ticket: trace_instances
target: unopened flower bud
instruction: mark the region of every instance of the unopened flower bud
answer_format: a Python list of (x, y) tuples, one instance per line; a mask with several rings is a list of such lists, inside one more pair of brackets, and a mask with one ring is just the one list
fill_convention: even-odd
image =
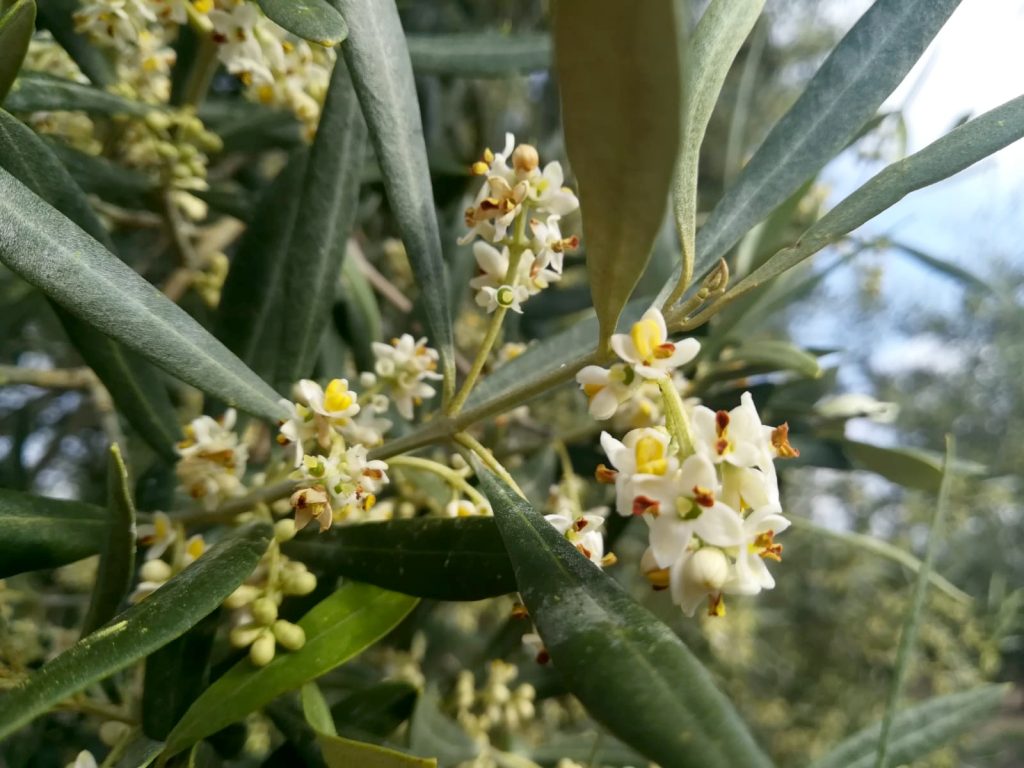
[(290, 518), (286, 518), (276, 522), (274, 526), (274, 538), (279, 543), (286, 543), (295, 537), (296, 531), (294, 520)]
[(146, 562), (140, 569), (141, 580), (153, 582), (163, 582), (168, 580), (172, 574), (172, 569), (164, 560), (155, 559)]
[(299, 596), (308, 594), (315, 590), (317, 584), (317, 580), (314, 574), (307, 571), (296, 573), (286, 573), (282, 574), (281, 582), (282, 590), (286, 595)]
[(271, 598), (265, 596), (259, 598), (252, 603), (251, 611), (254, 621), (259, 624), (266, 626), (272, 624), (277, 618), (277, 606)]
[(243, 584), (224, 600), (224, 606), (230, 609), (235, 609), (243, 607), (249, 604), (259, 596), (260, 590), (255, 586)]
[(270, 632), (263, 632), (250, 647), (249, 653), (250, 659), (254, 665), (260, 667), (265, 666), (271, 662), (275, 655), (275, 636)]
[(107, 746), (112, 747), (122, 740), (130, 728), (126, 723), (115, 721), (107, 721), (102, 723), (99, 729), (99, 738)]
[(691, 584), (710, 593), (719, 591), (728, 579), (729, 573), (729, 564), (725, 555), (719, 548), (705, 547), (694, 553), (685, 564), (683, 570), (683, 578)]
[(298, 650), (304, 646), (306, 638), (304, 630), (299, 626), (283, 620), (279, 620), (274, 623), (273, 629), (273, 633), (279, 643), (285, 648), (293, 651)]
[(705, 279), (702, 285), (702, 289), (710, 295), (724, 291), (728, 284), (730, 276), (728, 265), (724, 259), (720, 259), (717, 265), (708, 275)]
[(512, 159), (513, 168), (518, 172), (526, 174), (531, 172), (537, 168), (539, 164), (539, 156), (537, 150), (532, 145), (526, 144), (520, 144), (513, 150)]
[(245, 624), (232, 629), (229, 634), (229, 641), (232, 646), (236, 648), (244, 648), (250, 646), (264, 631), (265, 628), (251, 624)]

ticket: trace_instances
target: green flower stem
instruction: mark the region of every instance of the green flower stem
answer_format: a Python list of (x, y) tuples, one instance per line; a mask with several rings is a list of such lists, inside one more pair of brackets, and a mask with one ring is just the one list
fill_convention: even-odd
[(478, 505), (486, 506), (488, 503), (484, 496), (475, 488), (468, 483), (463, 476), (451, 468), (435, 461), (411, 456), (396, 456), (389, 463), (389, 467), (407, 467), (432, 472), (440, 477), (453, 487), (461, 491)]
[(491, 451), (484, 446), (475, 438), (467, 433), (463, 432), (453, 436), (456, 442), (471, 451), (490, 469), (520, 496), (525, 499), (525, 495), (507, 469), (496, 459)]
[[(508, 308), (503, 306), (498, 306), (493, 314), (485, 336), (461, 388), (449, 405), (447, 412), (449, 416), (456, 416), (464, 405), (477, 381), (496, 341), (500, 333)], [(510, 255), (508, 268), (505, 275), (505, 284), (515, 287), (519, 263), (529, 243), (525, 235), (526, 225), (529, 218), (528, 208), (524, 204), (516, 223), (516, 228), (512, 241), (508, 244)]]
[(661, 393), (666, 415), (666, 421), (670, 431), (677, 443), (677, 450), (680, 461), (684, 460), (695, 452), (693, 435), (682, 399), (670, 376), (666, 376), (658, 380), (658, 385)]
[(563, 480), (568, 497), (575, 513), (582, 514), (583, 509), (579, 491), (579, 487), (570, 456), (564, 440), (555, 440), (553, 446), (559, 458), (563, 476)]

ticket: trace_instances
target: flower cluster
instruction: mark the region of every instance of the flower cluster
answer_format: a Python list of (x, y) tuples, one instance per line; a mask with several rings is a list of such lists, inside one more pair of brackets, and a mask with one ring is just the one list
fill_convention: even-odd
[(643, 558), (643, 568), (654, 586), (670, 589), (673, 600), (690, 616), (706, 599), (710, 615), (723, 615), (725, 594), (755, 594), (775, 585), (765, 561), (781, 559), (782, 548), (773, 538), (790, 526), (782, 511), (774, 460), (798, 455), (789, 443), (787, 425), (774, 428), (763, 425), (750, 393), (745, 393), (738, 408), (715, 411), (694, 402), (683, 404), (673, 370), (693, 360), (700, 348), (693, 339), (670, 343), (662, 314), (653, 308), (632, 326), (630, 333), (613, 335), (612, 347), (621, 361), (606, 370), (592, 366), (581, 371), (577, 378), (590, 400), (590, 411), (596, 418), (608, 418), (634, 397), (644, 380), (658, 382), (668, 425), (631, 429), (621, 441), (604, 431), (600, 439), (612, 467), (599, 466), (597, 480), (614, 485), (617, 513), (643, 517), (649, 529), (649, 547)]
[(469, 231), (459, 242), (464, 244), (481, 237), (472, 247), (480, 274), (469, 283), (476, 291), (476, 303), (490, 313), (501, 307), (521, 313), (523, 302), (561, 278), (564, 252), (578, 247), (578, 237), (564, 237), (560, 228), (561, 218), (579, 208), (578, 200), (572, 191), (563, 186), (564, 178), (559, 162), (550, 162), (541, 170), (537, 150), (529, 144), (515, 145), (513, 134), (506, 134), (506, 145), (498, 155), (488, 149), (472, 168), (474, 173), (486, 178), (471, 207), (466, 210), (465, 221)]
[(202, 535), (196, 534), (186, 539), (183, 528), (172, 520), (164, 512), (155, 512), (152, 523), (139, 525), (137, 530), (138, 542), (147, 548), (139, 574), (140, 580), (130, 597), (133, 602), (139, 602), (161, 587), (174, 576), (200, 557), (206, 550), (206, 543)]
[(176, 474), (180, 484), (194, 499), (200, 500), (206, 509), (211, 510), (224, 500), (244, 493), (243, 477), (248, 459), (248, 449), (233, 430), (237, 416), (234, 409), (228, 409), (219, 420), (205, 415), (192, 420), (184, 429), (185, 438), (175, 446), (179, 457), (176, 467)]
[(375, 356), (375, 371), (381, 385), (387, 390), (399, 413), (407, 420), (413, 419), (415, 405), (420, 405), (424, 399), (433, 397), (437, 391), (426, 382), (443, 378), (437, 371), (438, 351), (426, 346), (427, 338), (414, 339), (410, 334), (403, 334), (400, 338), (392, 339), (390, 345), (374, 341), (371, 346)]
[(371, 440), (354, 441), (375, 429), (358, 419), (362, 411), (359, 394), (349, 389), (346, 379), (333, 379), (324, 389), (311, 380), (302, 380), (295, 387), (296, 402), (281, 401), (293, 414), (280, 425), (278, 440), (281, 444), (293, 444), (295, 470), (290, 477), (299, 481), (299, 487), (290, 498), (297, 528), (301, 529), (315, 519), (322, 531), (328, 530), (336, 518), (346, 520), (370, 510), (376, 502), (376, 495), (388, 481), (386, 463), (368, 459), (367, 445), (380, 441), (381, 433), (371, 434)]
[(264, 666), (274, 659), (277, 646), (290, 650), (299, 650), (305, 643), (305, 631), (299, 626), (278, 617), (278, 610), (285, 597), (307, 595), (317, 587), (317, 578), (301, 562), (290, 559), (280, 551), (280, 545), (292, 539), (297, 531), (293, 520), (283, 519), (275, 523), (273, 540), (257, 567), (245, 582), (224, 601), (224, 606), (232, 611), (232, 628), (228, 639), (235, 648), (248, 648), (250, 659), (256, 666)]

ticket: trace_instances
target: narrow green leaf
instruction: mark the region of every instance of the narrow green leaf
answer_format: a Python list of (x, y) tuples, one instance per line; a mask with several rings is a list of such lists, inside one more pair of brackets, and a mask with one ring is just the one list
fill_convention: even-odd
[(109, 525), (107, 511), (100, 507), (76, 501), (46, 498), (0, 488), (0, 578), (5, 578), (22, 572), (64, 565), (99, 553), (107, 537)]
[[(144, 440), (166, 461), (173, 461), (176, 457), (173, 447), (179, 436), (178, 419), (164, 383), (162, 374), (142, 358), (79, 320), (56, 304), (52, 305), (69, 339), (109, 391), (117, 407)], [(0, 110), (0, 165), (107, 248), (112, 248), (109, 236), (82, 192), (46, 143), (30, 129), (5, 111)]]
[(492, 517), (450, 519), (428, 518), (384, 521), (337, 527), (314, 537), (301, 537), (285, 546), (288, 553), (329, 577), (343, 576), (413, 596), (443, 600), (479, 600), (513, 592), (516, 588), (511, 564)]
[(331, 707), (331, 714), (335, 722), (340, 724), (341, 732), (348, 736), (385, 738), (392, 733), (411, 716), (418, 696), (418, 689), (407, 682), (399, 681), (387, 681), (353, 692)]
[(920, 263), (937, 272), (953, 278), (966, 286), (989, 294), (993, 292), (993, 288), (986, 282), (969, 271), (964, 269), (953, 263), (928, 254), (920, 249), (901, 242), (887, 241), (889, 246), (911, 257)]
[(343, 336), (345, 341), (351, 349), (358, 369), (362, 371), (373, 371), (376, 358), (372, 348), (372, 343), (383, 338), (381, 312), (375, 293), (367, 278), (354, 259), (346, 258), (342, 264), (341, 286), (342, 290), (344, 319)]
[(889, 480), (905, 487), (928, 491), (937, 491), (941, 482), (942, 474), (941, 465), (933, 455), (912, 448), (880, 446), (850, 439), (842, 439), (843, 450), (857, 467), (879, 474)]
[(13, 112), (62, 111), (80, 111), (96, 115), (128, 115), (143, 117), (151, 112), (163, 110), (159, 107), (125, 98), (96, 87), (37, 71), (23, 71), (14, 83), (3, 108)]
[(492, 473), (478, 465), (477, 473), (495, 511), (495, 518), (514, 566), (519, 590), (552, 659), (555, 670), (592, 716), (619, 738), (665, 768), (713, 768), (771, 766), (729, 701), (715, 686), (708, 671), (664, 624), (635, 602), (612, 579), (583, 556), (541, 516)]
[(149, 597), (119, 615), (107, 625), (88, 636), (48, 663), (18, 686), (9, 690), (0, 700), (0, 740), (45, 712), (57, 703), (139, 660), (179, 636), (218, 606), (253, 570), (266, 548), (271, 534), (270, 526), (256, 523), (231, 534)]
[(700, 372), (700, 379), (705, 380), (718, 380), (740, 378), (761, 373), (780, 371), (789, 371), (810, 378), (817, 378), (823, 373), (816, 356), (789, 342), (777, 340), (761, 339), (727, 349), (716, 362), (709, 363)]
[[(901, 629), (896, 661), (885, 714), (882, 720), (876, 753), (875, 768), (884, 768), (892, 762), (889, 753), (894, 720), (913, 653), (926, 596), (932, 565), (948, 512), (952, 470), (951, 466), (954, 456), (954, 445), (952, 435), (946, 435), (946, 451), (939, 491), (931, 526), (929, 530), (925, 554), (915, 582), (910, 606)], [(912, 755), (917, 758), (923, 755)]]
[(408, 35), (408, 45), (413, 68), (418, 75), (430, 74), (474, 78), (503, 78), (550, 69), (552, 48), (550, 38), (547, 34), (529, 33), (504, 35), (494, 32), (420, 35)]
[(301, 38), (329, 48), (344, 40), (348, 33), (347, 25), (338, 10), (325, 0), (256, 0), (268, 18), (286, 30)]
[(958, 4), (960, 0), (877, 0), (834, 48), (792, 108), (779, 120), (698, 233), (695, 275), (705, 272), (749, 230), (843, 149), (907, 74)]
[(299, 204), (300, 215), (295, 217), (285, 258), (282, 331), (284, 343), (275, 351), (278, 362), (275, 383), (280, 388), (288, 388), (294, 381), (312, 374), (322, 332), (328, 323), (348, 238), (356, 217), (366, 129), (346, 67), (340, 61), (334, 68), (316, 138), (310, 151)]
[(219, 608), (204, 618), (180, 637), (146, 657), (142, 706), (142, 730), (148, 737), (163, 741), (195, 700), (207, 686), (211, 653), (222, 612)]
[(45, 0), (38, 10), (38, 24), (40, 28), (50, 31), (56, 41), (72, 58), (86, 77), (96, 86), (103, 87), (115, 81), (116, 77), (111, 62), (105, 57), (104, 53), (85, 36), (76, 32), (73, 15), (81, 7), (78, 0)]
[(110, 446), (107, 476), (107, 489), (109, 518), (108, 535), (103, 548), (89, 607), (83, 626), (82, 635), (86, 636), (108, 622), (116, 613), (131, 586), (134, 570), (136, 541), (135, 510), (127, 471), (118, 444)]
[(129, 744), (120, 758), (115, 764), (114, 768), (145, 768), (153, 762), (162, 750), (163, 746), (162, 742), (154, 740), (140, 734)]
[(316, 683), (311, 681), (302, 686), (300, 694), (303, 714), (307, 722), (316, 732), (335, 737), (337, 733), (330, 709), (322, 693)]
[(428, 687), (420, 695), (413, 714), (409, 730), (409, 744), (412, 751), (436, 755), (443, 766), (453, 766), (474, 760), (481, 751), (480, 745), (457, 723), (441, 712), (438, 692), (434, 687)]
[(351, 768), (355, 766), (362, 768), (437, 768), (438, 763), (436, 759), (415, 757), (396, 750), (350, 739), (318, 733), (317, 740), (321, 747), (324, 760), (329, 768)]
[(34, 0), (19, 0), (0, 17), (0, 103), (2, 103), (12, 86), (27, 52), (34, 29), (36, 6)]
[(353, 582), (344, 586), (311, 610), (299, 623), (306, 635), (306, 644), (296, 652), (281, 652), (265, 667), (257, 668), (247, 659), (242, 660), (205, 690), (167, 738), (167, 755), (176, 754), (201, 739), (241, 719), (281, 694), (298, 688), (350, 659), (391, 631), (410, 612), (418, 601), (414, 598)]
[(682, 123), (682, 135), (672, 185), (674, 212), (684, 258), (682, 290), (686, 287), (692, 277), (695, 249), (698, 171), (700, 150), (711, 115), (733, 61), (760, 15), (765, 0), (738, 2), (731, 0), (713, 0), (701, 17), (690, 43), (685, 71), (685, 107)]
[(265, 379), (274, 379), (277, 362), (274, 352), (282, 347), (282, 322), (287, 248), (291, 231), (298, 213), (308, 155), (307, 151), (300, 150), (291, 154), (285, 167), (265, 189), (258, 202), (231, 262), (218, 307), (215, 325), (217, 336), (246, 364)]
[(1020, 96), (962, 125), (916, 153), (888, 166), (833, 208), (805, 232), (795, 244), (778, 252), (734, 287), (722, 300), (728, 303), (792, 267), (897, 203), (910, 193), (951, 176), (1024, 137), (1024, 96)]
[[(951, 742), (988, 721), (999, 709), (1006, 697), (1008, 690), (1005, 685), (986, 685), (969, 690), (933, 698), (902, 711), (896, 715), (890, 735), (889, 754), (892, 764), (906, 764), (923, 758), (931, 752)], [(881, 727), (881, 723), (876, 723), (845, 740), (825, 756), (814, 762), (810, 768), (870, 768), (874, 763)]]
[(0, 169), (0, 261), (84, 321), (135, 350), (169, 372), (228, 403), (265, 418), (276, 419), (285, 415), (273, 390), (174, 303), (6, 171)]
[(350, 34), (342, 50), (352, 76), (381, 169), (388, 200), (403, 240), (421, 295), (432, 345), (439, 351), (446, 395), (452, 391), (455, 379), (452, 322), (446, 299), (445, 270), (422, 125), (411, 62), (396, 5), (393, 0), (371, 3), (360, 0), (334, 0), (349, 26)]
[(568, 157), (578, 180), (591, 293), (599, 320), (602, 345), (614, 331), (621, 312), (645, 268), (664, 215), (679, 139), (681, 105), (680, 58), (676, 21), (672, 1), (658, 0), (633, 5), (614, 0), (558, 0), (554, 6), (555, 55)]

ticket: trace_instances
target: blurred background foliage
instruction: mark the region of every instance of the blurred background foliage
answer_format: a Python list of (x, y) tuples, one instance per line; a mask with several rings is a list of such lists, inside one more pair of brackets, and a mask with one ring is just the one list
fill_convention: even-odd
[[(613, 571), (640, 600), (675, 628), (711, 667), (778, 765), (799, 765), (882, 715), (913, 573), (847, 534), (871, 534), (918, 555), (922, 552), (934, 494), (852, 466), (843, 438), (936, 451), (951, 430), (963, 461), (936, 569), (963, 593), (932, 590), (907, 691), (915, 699), (969, 688), (981, 681), (1024, 682), (1024, 505), (1019, 474), (1024, 458), (1024, 277), (1017, 253), (978, 252), (969, 277), (945, 269), (957, 295), (953, 307), (891, 307), (877, 297), (892, 244), (849, 239), (721, 316), (707, 329), (710, 354), (695, 375), (705, 401), (729, 403), (746, 387), (756, 391), (767, 424), (789, 420), (802, 458), (781, 468), (788, 511), (833, 532), (828, 535), (801, 524), (787, 534), (777, 588), (753, 600), (735, 600), (724, 619), (687, 620), (629, 567)], [(472, 351), (485, 326), (465, 287), (474, 267), (470, 248), (455, 245), (473, 180), (466, 170), (484, 146), (501, 146), (505, 130), (537, 145), (543, 158), (563, 158), (556, 85), (547, 72), (546, 3), (489, 0), (403, 0), (399, 4), (412, 47), (449, 273), (459, 348)], [(81, 364), (43, 296), (2, 269), (0, 283), (0, 487), (99, 502), (104, 496), (105, 444), (122, 429), (96, 380), (76, 373)], [(707, 211), (845, 29), (828, 2), (772, 2), (737, 58), (712, 118), (702, 153), (699, 211)], [(559, 693), (553, 679), (520, 646), (521, 627), (507, 621), (507, 600), (485, 605), (422, 605), (392, 647), (338, 672), (339, 687), (368, 682), (374, 662), (389, 669), (418, 668), (447, 696), (465, 667), (484, 677), (490, 659), (503, 656), (521, 664), (520, 680), (534, 683), (540, 700)], [(366, 158), (354, 269), (346, 269), (319, 366), (323, 374), (365, 360), (368, 329), (422, 329), (409, 274), (372, 157)], [(302, 134), (290, 115), (259, 112), (235, 100), (235, 79), (221, 74), (200, 117), (225, 143), (210, 163), (208, 236), (235, 234)], [(143, 179), (126, 198), (124, 168), (67, 146), (61, 154), (111, 225), (118, 252), (155, 285), (179, 292), (181, 305), (208, 323), (210, 310), (199, 283), (174, 284), (181, 261)], [(75, 566), (10, 581), (0, 592), (0, 669), (33, 666), (67, 642), (89, 572)], [(500, 419), (487, 436), (511, 466), (529, 448), (519, 472), (538, 501), (558, 477), (554, 455), (545, 447), (554, 435), (565, 442), (578, 475), (589, 475), (600, 459), (579, 393), (567, 388), (532, 405), (529, 417)], [(457, 32), (527, 40), (519, 74), (481, 77), (432, 72), (431, 47), (416, 47), (417, 37)], [(1024, 750), (1024, 701), (1013, 693), (1000, 716), (966, 740), (915, 765), (1016, 767)], [(567, 259), (566, 279), (533, 301), (507, 332), (508, 340), (542, 338), (569, 323), (590, 304), (581, 252)], [(732, 258), (733, 273), (744, 273), (804, 230), (820, 211), (828, 189), (812, 183), (771, 218)], [(848, 152), (864, 161), (898, 157), (906, 140), (901, 114), (878, 119)], [(875, 341), (897, 325), (903, 338), (922, 340), (943, 363), (887, 368), (877, 366)], [(847, 331), (841, 348), (812, 349), (809, 356), (788, 345), (824, 314), (839, 316)], [(673, 231), (667, 226), (637, 295), (654, 295), (678, 259)], [(613, 525), (614, 549), (623, 561), (638, 558), (643, 546), (638, 525)], [(166, 499), (167, 474), (157, 462), (140, 480), (139, 496)], [(742, 350), (773, 344), (791, 365), (761, 364)], [(53, 369), (52, 386), (20, 384), (17, 368)], [(423, 478), (404, 476), (405, 489), (416, 504), (431, 502)], [(33, 742), (85, 743), (86, 733), (34, 733)], [(170, 383), (183, 413), (195, 410), (194, 394)], [(584, 720), (570, 708), (558, 714), (567, 733)], [(22, 759), (12, 747), (5, 755), (10, 766), (55, 764)], [(844, 282), (825, 284), (825, 272), (841, 263)], [(256, 116), (275, 127), (272, 141), (254, 128)], [(9, 593), (36, 588), (37, 599), (11, 601)], [(130, 438), (129, 457), (149, 455), (141, 441)], [(76, 729), (75, 722), (48, 722), (47, 729)], [(468, 70), (489, 60), (486, 43)], [(835, 401), (843, 391), (875, 399)]]

